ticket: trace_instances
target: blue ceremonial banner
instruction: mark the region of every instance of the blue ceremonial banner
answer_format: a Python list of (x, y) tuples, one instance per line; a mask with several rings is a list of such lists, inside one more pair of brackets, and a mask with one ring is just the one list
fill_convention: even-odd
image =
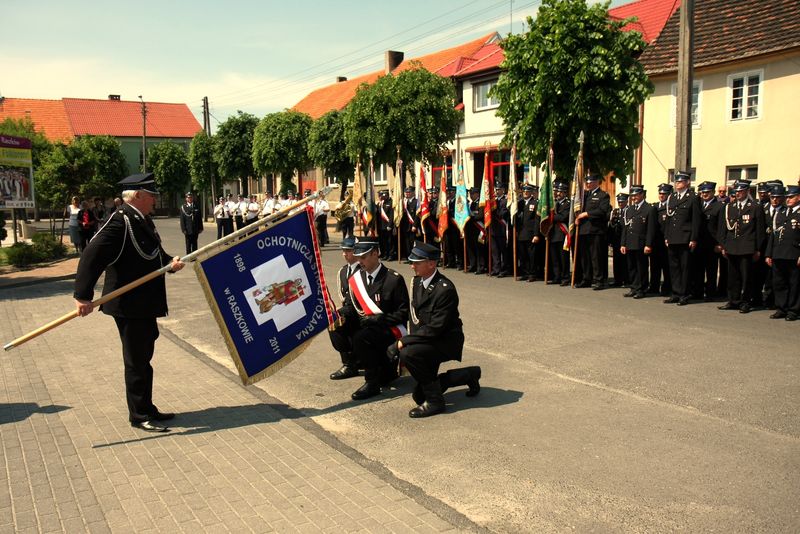
[(245, 237), (195, 263), (195, 270), (244, 384), (251, 384), (274, 373), (297, 357), (316, 334), (323, 332), (336, 320), (336, 312), (323, 276), (320, 254), (313, 224), (313, 209), (307, 207), (273, 225)]

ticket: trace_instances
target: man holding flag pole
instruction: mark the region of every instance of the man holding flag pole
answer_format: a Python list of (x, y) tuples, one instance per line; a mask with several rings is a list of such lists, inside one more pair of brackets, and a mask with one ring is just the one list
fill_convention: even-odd
[(541, 234), (545, 236), (545, 247), (544, 280), (546, 284), (549, 280), (549, 269), (550, 231), (553, 225), (555, 214), (555, 202), (553, 190), (553, 181), (552, 174), (554, 158), (552, 139), (548, 150), (548, 158), (546, 168), (545, 177), (540, 189), (539, 204), (539, 230)]
[(577, 215), (583, 211), (583, 207), (584, 185), (583, 180), (584, 174), (583, 147), (585, 138), (583, 130), (579, 136), (579, 152), (577, 158), (571, 186), (570, 197), (570, 209), (568, 229), (568, 237), (565, 241), (565, 248), (571, 245), (569, 237), (574, 235), (574, 246), (572, 246), (572, 269), (570, 285), (575, 288), (575, 280), (578, 263), (579, 243), (579, 234), (577, 230), (578, 223), (576, 220)]
[[(459, 150), (457, 154), (456, 195), (454, 206), (454, 221), (460, 233), (463, 245), (463, 265), (466, 273), (467, 265), (467, 254), (468, 238), (465, 230), (470, 221), (470, 201), (468, 197), (464, 174), (463, 163), (463, 153)], [(469, 270), (478, 270), (474, 260)]]

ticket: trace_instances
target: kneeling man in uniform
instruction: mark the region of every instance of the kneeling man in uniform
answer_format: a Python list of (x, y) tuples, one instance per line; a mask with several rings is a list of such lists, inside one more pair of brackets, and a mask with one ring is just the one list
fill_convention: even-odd
[(480, 389), (479, 381), (482, 370), (477, 366), (455, 369), (437, 375), (439, 367), (443, 362), (450, 360), (461, 361), (464, 338), (458, 307), (458, 294), (452, 282), (438, 271), (436, 267), (440, 254), (439, 248), (418, 241), (408, 257), (415, 275), (412, 285), (410, 334), (404, 336), (393, 346), (389, 348), (389, 354), (399, 351), (400, 360), (417, 382), (412, 398), (419, 405), (408, 413), (411, 418), (428, 417), (442, 412), (446, 409), (443, 394), (448, 388), (465, 385), (470, 386), (466, 396), (476, 396)]

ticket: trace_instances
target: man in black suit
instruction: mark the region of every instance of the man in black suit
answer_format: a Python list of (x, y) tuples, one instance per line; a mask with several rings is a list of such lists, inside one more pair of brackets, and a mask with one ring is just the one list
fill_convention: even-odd
[(608, 234), (609, 244), (612, 249), (613, 281), (612, 285), (615, 287), (622, 287), (628, 285), (630, 282), (627, 259), (621, 252), (621, 241), (624, 212), (628, 205), (629, 195), (625, 193), (616, 194), (617, 208), (612, 210), (608, 228)]
[(544, 245), (544, 238), (540, 233), (540, 220), (538, 212), (538, 199), (535, 194), (540, 190), (537, 186), (525, 183), (522, 187), (523, 198), (518, 201), (518, 207), (516, 218), (518, 253), (520, 269), (518, 280), (532, 282), (536, 281), (536, 248)]
[(379, 245), (376, 239), (364, 238), (354, 244), (354, 256), (358, 258), (361, 269), (349, 279), (349, 297), (344, 303), (340, 313), (346, 323), (351, 321), (359, 326), (352, 335), (352, 352), (356, 360), (365, 370), (365, 383), (351, 395), (354, 400), (362, 400), (380, 394), (381, 388), (398, 377), (397, 361), (393, 361), (388, 358), (386, 352), (387, 347), (405, 334), (409, 308), (409, 297), (403, 277), (381, 263)]
[(564, 244), (567, 239), (570, 214), (570, 201), (567, 197), (568, 186), (566, 182), (556, 181), (553, 186), (555, 205), (554, 221), (549, 234), (550, 254), (553, 267), (553, 278), (546, 283), (551, 284), (558, 283), (563, 286), (570, 285), (570, 249), (564, 250)]
[(417, 383), (412, 397), (418, 406), (409, 411), (409, 416), (413, 418), (427, 417), (443, 412), (445, 408), (443, 392), (449, 388), (465, 385), (469, 387), (467, 397), (479, 394), (481, 370), (478, 366), (454, 369), (438, 375), (439, 366), (445, 361), (462, 359), (464, 336), (458, 309), (458, 294), (452, 282), (438, 271), (436, 267), (440, 253), (437, 247), (423, 243), (417, 243), (409, 256), (415, 274), (412, 283), (411, 320), (410, 333), (404, 336), (388, 349), (390, 356), (399, 353), (399, 360), (408, 370)]
[(680, 306), (688, 304), (690, 300), (690, 255), (695, 251), (700, 233), (701, 219), (700, 205), (696, 195), (689, 189), (690, 175), (684, 172), (678, 172), (675, 176), (675, 184), (673, 193), (669, 196), (666, 206), (666, 223), (664, 236), (668, 251), (670, 276), (672, 288), (672, 295), (664, 303), (676, 303)]
[(596, 290), (601, 290), (607, 287), (606, 281), (608, 260), (608, 254), (606, 241), (607, 229), (611, 207), (609, 194), (600, 189), (600, 175), (591, 175), (586, 178), (586, 186), (582, 206), (583, 211), (577, 215), (575, 220), (578, 225), (578, 248), (581, 261), (582, 281), (575, 287), (592, 287)]
[(722, 253), (728, 260), (728, 302), (718, 308), (722, 310), (738, 309), (742, 313), (749, 313), (752, 308), (753, 281), (752, 276), (754, 262), (759, 260), (763, 242), (766, 237), (764, 212), (762, 207), (752, 199), (749, 193), (750, 182), (742, 179), (734, 184), (735, 199), (725, 206), (719, 230), (718, 240), (722, 248)]
[(485, 274), (487, 271), (487, 251), (486, 238), (484, 224), (484, 212), (479, 203), (480, 190), (476, 187), (471, 187), (469, 191), (470, 197), (469, 212), (470, 210), (470, 217), (465, 227), (465, 237), (467, 248), (469, 267), (469, 271), (477, 275)]
[(667, 296), (671, 294), (671, 283), (669, 269), (669, 264), (667, 247), (665, 242), (664, 233), (666, 228), (667, 214), (666, 208), (668, 199), (671, 194), (673, 189), (671, 184), (664, 183), (659, 185), (658, 192), (658, 202), (652, 204), (656, 212), (657, 225), (656, 228), (656, 236), (653, 247), (653, 251), (650, 256), (650, 282), (648, 288), (648, 292), (658, 295)]
[(720, 262), (724, 260), (721, 255), (721, 248), (717, 239), (721, 217), (724, 204), (720, 202), (714, 194), (716, 184), (707, 180), (697, 186), (701, 201), (701, 207), (702, 221), (696, 254), (698, 255), (694, 274), (694, 285), (697, 296), (709, 302), (717, 296), (718, 275)]
[(409, 186), (405, 188), (404, 193), (405, 197), (402, 202), (402, 205), (397, 207), (403, 209), (403, 215), (400, 224), (399, 230), (401, 234), (401, 244), (404, 250), (398, 251), (399, 258), (406, 257), (412, 248), (417, 236), (419, 225), (417, 214), (417, 200), (414, 195), (415, 189)]
[(379, 192), (379, 200), (377, 204), (378, 223), (377, 225), (381, 251), (383, 260), (389, 260), (396, 259), (394, 255), (396, 232), (394, 221), (394, 205), (387, 188)]
[(630, 203), (622, 215), (622, 227), (620, 253), (628, 260), (628, 270), (631, 280), (630, 291), (623, 296), (638, 299), (644, 298), (648, 282), (648, 257), (652, 252), (656, 236), (657, 221), (655, 208), (645, 201), (646, 191), (640, 186), (631, 186), (630, 191)]
[(772, 194), (776, 196), (785, 195), (786, 205), (783, 209), (775, 210), (772, 224), (773, 230), (770, 234), (766, 251), (766, 263), (772, 268), (774, 299), (776, 311), (770, 315), (771, 320), (783, 318), (788, 321), (794, 321), (800, 319), (800, 186), (792, 185), (785, 188), (781, 185), (774, 185)]
[[(340, 354), (342, 366), (330, 375), (331, 380), (340, 380), (358, 376), (358, 361), (353, 353), (352, 338), (358, 327), (358, 321), (345, 321), (329, 331), (329, 335), (332, 345)], [(342, 240), (340, 247), (345, 263), (337, 273), (338, 290), (343, 306), (349, 298), (349, 280), (351, 276), (360, 270), (360, 265), (354, 253), (355, 238), (347, 237)], [(343, 312), (340, 307), (339, 314)]]
[(512, 273), (512, 267), (508, 252), (508, 236), (510, 228), (510, 212), (508, 207), (505, 187), (499, 184), (495, 188), (495, 203), (492, 212), (492, 221), (490, 226), (491, 238), (491, 276), (496, 276), (500, 278), (508, 276)]
[[(86, 248), (81, 256), (76, 275), (74, 296), (79, 316), (85, 316), (93, 311), (92, 299), (95, 284), (102, 273), (106, 272), (103, 294), (107, 294), (165, 266), (170, 265), (170, 272), (176, 272), (184, 267), (178, 256), (171, 258), (162, 248), (160, 238), (150, 217), (155, 205), (156, 190), (153, 173), (130, 176), (120, 182), (125, 203), (114, 212)], [(156, 318), (168, 315), (164, 276), (159, 276), (100, 306), (102, 312), (115, 318), (122, 345), (129, 420), (132, 426), (150, 432), (164, 432), (169, 430), (162, 422), (173, 418), (175, 414), (160, 412), (152, 401), (153, 371), (150, 363), (154, 350), (154, 344), (159, 335)]]
[(180, 207), (180, 224), (181, 230), (185, 237), (186, 255), (198, 249), (198, 236), (203, 230), (203, 224), (201, 211), (198, 205), (193, 202), (193, 193), (187, 192), (185, 197), (186, 203)]
[(447, 197), (448, 215), (449, 219), (447, 229), (445, 233), (445, 248), (446, 256), (445, 267), (451, 267), (461, 270), (463, 265), (464, 257), (463, 244), (459, 228), (455, 219), (456, 201), (456, 188), (452, 186), (447, 186)]

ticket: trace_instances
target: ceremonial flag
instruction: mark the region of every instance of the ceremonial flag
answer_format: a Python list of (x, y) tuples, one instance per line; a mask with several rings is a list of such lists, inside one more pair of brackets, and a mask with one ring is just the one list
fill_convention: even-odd
[(367, 227), (369, 227), (369, 235), (374, 237), (375, 233), (374, 227), (371, 224), (375, 212), (374, 191), (374, 165), (372, 156), (370, 156), (369, 169), (369, 173), (367, 178), (366, 191), (366, 201), (362, 216), (366, 223)]
[(488, 230), (491, 224), (491, 214), (495, 203), (493, 178), (489, 172), (489, 153), (486, 152), (484, 160), (484, 171), (479, 202), (479, 206), (484, 208), (484, 230)]
[(353, 197), (356, 208), (357, 209), (358, 217), (365, 229), (369, 221), (365, 221), (363, 216), (365, 203), (364, 192), (362, 187), (360, 159), (356, 163), (354, 174)]
[(402, 220), (404, 216), (403, 203), (404, 194), (403, 193), (402, 166), (402, 161), (398, 155), (395, 168), (395, 178), (393, 190), (394, 210), (394, 219), (393, 221), (395, 228), (399, 228)]
[(541, 186), (538, 207), (538, 214), (540, 218), (540, 231), (543, 235), (547, 236), (552, 226), (554, 218), (555, 204), (553, 189), (553, 180), (552, 176), (553, 172), (554, 156), (552, 144), (551, 144), (548, 151), (548, 158), (546, 163), (545, 176)]
[(579, 136), (579, 152), (576, 161), (573, 178), (570, 190), (571, 195), (569, 221), (568, 232), (564, 243), (563, 250), (569, 250), (572, 243), (571, 235), (575, 227), (575, 220), (578, 214), (583, 211), (584, 181), (583, 183), (585, 173), (584, 168), (583, 154), (584, 134), (582, 131)]
[(424, 225), (425, 220), (430, 216), (430, 208), (429, 204), (425, 174), (424, 164), (421, 164), (420, 169), (420, 191), (417, 192), (419, 207), (418, 213), (420, 220), (420, 226)]
[(244, 385), (250, 384), (271, 375), (297, 357), (308, 345), (311, 339), (337, 320), (336, 309), (323, 276), (322, 265), (313, 218), (313, 207), (305, 206), (274, 225), (248, 235), (196, 262), (195, 271)]
[(464, 229), (470, 218), (469, 201), (464, 174), (463, 159), (463, 153), (458, 153), (458, 162), (456, 178), (456, 194), (454, 218), (463, 238), (464, 235)]
[(438, 232), (439, 240), (443, 239), (449, 225), (449, 215), (448, 202), (446, 193), (447, 187), (447, 162), (445, 158), (443, 165), (442, 174), (440, 181), (440, 194), (437, 206)]
[(519, 208), (518, 203), (516, 168), (515, 162), (516, 160), (516, 145), (513, 145), (510, 151), (508, 197), (508, 204), (511, 223), (513, 226), (515, 223), (515, 219)]

